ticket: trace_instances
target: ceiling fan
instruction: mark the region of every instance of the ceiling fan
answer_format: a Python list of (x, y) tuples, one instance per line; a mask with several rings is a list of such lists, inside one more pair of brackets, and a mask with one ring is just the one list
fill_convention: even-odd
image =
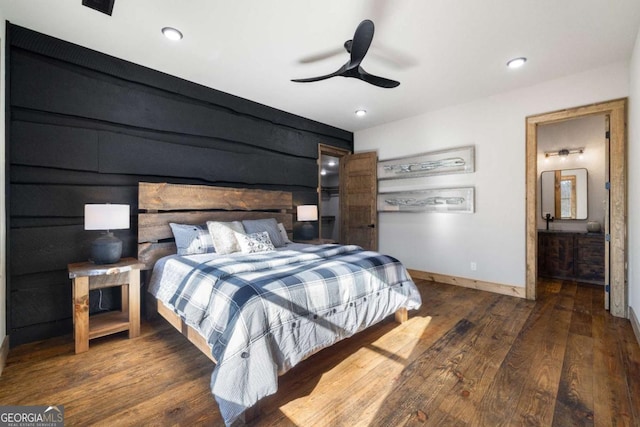
[(303, 83), (314, 82), (338, 76), (357, 78), (373, 85), (385, 88), (393, 88), (399, 86), (400, 82), (367, 73), (360, 65), (364, 58), (371, 44), (374, 33), (374, 23), (370, 20), (364, 20), (358, 26), (355, 32), (353, 39), (345, 42), (344, 47), (350, 54), (350, 59), (339, 69), (333, 73), (317, 77), (298, 79), (292, 79), (293, 82), (299, 82)]

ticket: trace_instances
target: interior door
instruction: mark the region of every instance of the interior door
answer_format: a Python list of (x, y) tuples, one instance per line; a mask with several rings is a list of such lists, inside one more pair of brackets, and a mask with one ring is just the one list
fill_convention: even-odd
[(340, 165), (340, 215), (341, 219), (340, 230), (340, 244), (357, 244), (367, 250), (377, 250), (378, 246), (377, 217), (377, 206), (376, 202), (377, 192), (377, 152), (364, 152), (345, 156), (341, 158)]

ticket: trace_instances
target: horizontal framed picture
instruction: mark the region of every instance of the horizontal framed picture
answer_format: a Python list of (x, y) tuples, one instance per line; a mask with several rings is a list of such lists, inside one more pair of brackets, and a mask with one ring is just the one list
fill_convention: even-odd
[(475, 148), (474, 145), (432, 152), (405, 157), (378, 161), (377, 176), (379, 180), (386, 179), (391, 179), (410, 178), (436, 175), (466, 173), (470, 173), (475, 171)]
[(412, 191), (381, 193), (377, 195), (377, 210), (381, 212), (432, 212), (455, 213), (473, 213), (474, 209), (475, 187), (460, 187), (458, 188), (442, 188)]

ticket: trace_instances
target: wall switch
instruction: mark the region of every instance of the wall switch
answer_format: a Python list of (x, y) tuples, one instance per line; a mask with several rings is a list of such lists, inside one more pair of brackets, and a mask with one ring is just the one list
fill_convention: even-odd
[(471, 262), (470, 264), (470, 268), (472, 271), (476, 271), (477, 269), (477, 263), (475, 262)]

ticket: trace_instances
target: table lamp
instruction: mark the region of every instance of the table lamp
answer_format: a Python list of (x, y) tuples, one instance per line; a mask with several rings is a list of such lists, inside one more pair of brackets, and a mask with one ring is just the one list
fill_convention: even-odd
[(84, 214), (85, 219), (84, 226), (84, 230), (103, 230), (104, 232), (92, 243), (90, 260), (96, 264), (113, 264), (120, 260), (122, 253), (122, 241), (113, 234), (110, 230), (121, 229), (128, 229), (130, 226), (130, 214), (129, 205), (119, 204), (86, 204)]
[(306, 240), (310, 240), (314, 238), (314, 230), (313, 225), (308, 221), (318, 221), (318, 216), (317, 205), (301, 205), (297, 207), (297, 220), (304, 223), (300, 230), (300, 235), (301, 239)]

